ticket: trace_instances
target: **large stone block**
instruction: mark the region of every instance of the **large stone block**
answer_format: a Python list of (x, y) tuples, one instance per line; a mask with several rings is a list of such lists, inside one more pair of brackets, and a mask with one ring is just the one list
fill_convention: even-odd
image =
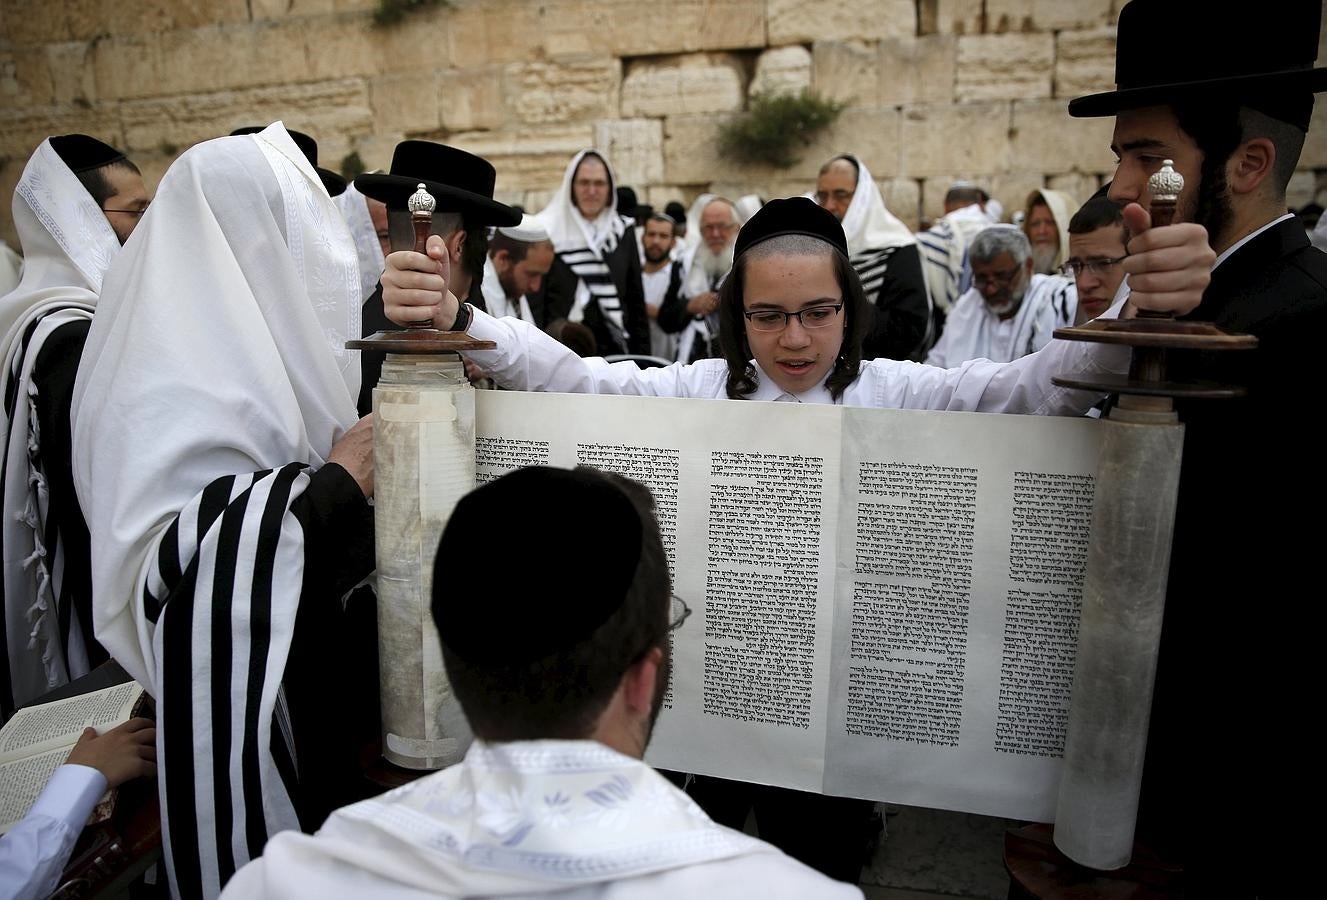
[(321, 142), (335, 135), (370, 132), (373, 126), (368, 90), (362, 79), (344, 79), (336, 81), (218, 92), (159, 99), (126, 101), (120, 105), (128, 151), (156, 150), (168, 147), (182, 147), (228, 133), (236, 127), (270, 123), (279, 119), (289, 127), (305, 132)]
[(608, 56), (576, 60), (509, 64), (504, 71), (504, 92), (510, 113), (518, 120), (533, 124), (553, 124), (616, 116), (619, 108), (621, 65), (619, 60)]
[(495, 132), (472, 132), (449, 135), (444, 139), (447, 143), (484, 157), (494, 165), (497, 171), (497, 189), (502, 191), (531, 190), (553, 191), (559, 186), (566, 168), (574, 154), (593, 145), (594, 125), (588, 123), (542, 126), (526, 126)]
[(1018, 101), (1013, 104), (1010, 147), (1012, 168), (1041, 172), (1050, 175), (1079, 171), (1093, 173), (1114, 171), (1114, 156), (1110, 150), (1113, 122), (1111, 117), (1085, 119), (1069, 117), (1064, 100)]
[(988, 190), (992, 197), (997, 199), (1004, 205), (1004, 221), (1011, 221), (1014, 213), (1024, 209), (1028, 195), (1034, 190), (1048, 186), (1039, 172), (1015, 171), (990, 176)]
[(983, 33), (985, 18), (983, 12), (984, 0), (937, 0), (936, 27), (938, 33), (958, 35)]
[(839, 0), (768, 0), (768, 41), (771, 46), (819, 40), (876, 39), (914, 36), (916, 32), (916, 10), (913, 0), (861, 0), (854, 2)]
[(55, 89), (47, 54), (42, 47), (9, 46), (0, 49), (0, 106), (12, 110), (33, 106), (47, 106), (55, 102)]
[(1299, 163), (1300, 168), (1327, 168), (1327, 102), (1320, 101), (1315, 104), (1308, 133)]
[(868, 106), (875, 106), (880, 104), (881, 58), (878, 45), (854, 41), (817, 41), (813, 48), (812, 85), (818, 93), (829, 99), (844, 103)]
[(896, 174), (912, 177), (998, 171), (1008, 168), (1010, 115), (1009, 104), (1002, 102), (918, 105), (903, 109), (900, 141), (902, 160)]
[(958, 101), (1001, 99), (1033, 99), (1051, 97), (1051, 80), (1054, 62), (1054, 37), (1050, 34), (970, 35), (958, 38), (957, 74), (955, 91)]
[(612, 165), (619, 182), (626, 185), (644, 185), (662, 181), (664, 174), (663, 141), (663, 122), (658, 119), (620, 119), (597, 122), (594, 131), (594, 146), (603, 152)]
[[(0, 157), (0, 196), (12, 198), (18, 181), (26, 164), (27, 158), (8, 158)], [(17, 252), (20, 248), (17, 232), (13, 221), (11, 203), (0, 204), (0, 237)]]
[(759, 94), (797, 94), (810, 87), (812, 79), (812, 57), (810, 51), (798, 44), (766, 50), (758, 57), (755, 71), (747, 93), (753, 97)]
[(700, 54), (663, 60), (632, 62), (622, 82), (622, 115), (628, 117), (735, 111), (742, 108), (744, 75), (740, 62), (733, 56)]
[(88, 104), (95, 103), (97, 99), (94, 71), (91, 64), (92, 46), (84, 42), (69, 42), (46, 45), (45, 53), (51, 76), (54, 103), (62, 104), (71, 103)]
[(0, 39), (29, 45), (72, 40), (92, 40), (100, 37), (160, 33), (178, 29), (209, 25), (242, 24), (250, 21), (246, 0), (137, 0), (129, 4), (121, 0), (5, 0), (0, 22)]
[(432, 72), (419, 75), (402, 75), (380, 76), (369, 81), (369, 100), (373, 113), (374, 131), (381, 133), (414, 133), (436, 130), (441, 126), (440, 101), (442, 94), (439, 83), (439, 76)]
[(919, 229), (919, 220), (921, 205), (921, 183), (915, 179), (909, 178), (877, 178), (877, 185), (887, 208), (910, 228), (915, 231)]
[(957, 61), (958, 39), (952, 35), (939, 34), (913, 39), (883, 40), (879, 47), (879, 99), (882, 104), (903, 105), (921, 103), (950, 103), (954, 97)]
[(297, 80), (320, 80), (358, 75), (387, 74), (417, 75), (450, 66), (447, 40), (449, 20), (443, 17), (440, 9), (431, 9), (413, 16), (406, 25), (388, 28), (373, 28), (362, 15), (320, 17), (309, 21), (283, 20), (272, 22), (266, 26), (277, 32), (295, 31), (305, 59), (303, 71)]
[(1075, 202), (1070, 211), (1071, 215), (1090, 197), (1095, 193), (1100, 186), (1099, 177), (1094, 173), (1086, 173), (1074, 172), (1049, 177), (1046, 181), (1046, 187), (1050, 189), (1060, 191), (1068, 195)]
[(1066, 98), (1114, 89), (1115, 32), (1113, 25), (1084, 31), (1064, 31), (1057, 34), (1054, 76), (1054, 96)]
[(76, 132), (91, 134), (117, 147), (126, 149), (118, 109), (115, 104), (101, 104), (88, 108), (77, 105), (13, 108), (0, 105), (0, 159), (17, 159), (25, 162), (40, 143), (48, 136)]
[(762, 164), (749, 164), (721, 156), (718, 147), (719, 129), (731, 115), (669, 116), (664, 125), (664, 160), (666, 181), (679, 184), (704, 184), (721, 181), (760, 185), (781, 182), (796, 182), (802, 185), (797, 194), (810, 190), (821, 165), (837, 153), (852, 152), (862, 157), (872, 171), (892, 175), (899, 171), (900, 144), (898, 111), (892, 108), (870, 107), (850, 107), (843, 112), (833, 126), (825, 130), (808, 145), (797, 147), (799, 161), (785, 169)]
[(1115, 24), (1111, 0), (986, 0), (985, 7), (988, 31), (998, 33), (1036, 31), (1040, 32)]
[(491, 66), (486, 68), (451, 70), (439, 73), (439, 101), (442, 126), (449, 131), (465, 131), (498, 128), (506, 121), (507, 113), (503, 98), (502, 75), (501, 67)]

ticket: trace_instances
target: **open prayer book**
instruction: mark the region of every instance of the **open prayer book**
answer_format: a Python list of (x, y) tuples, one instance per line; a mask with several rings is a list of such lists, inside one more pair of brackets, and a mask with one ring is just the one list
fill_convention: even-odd
[[(100, 733), (117, 726), (139, 714), (150, 701), (139, 683), (132, 681), (104, 689), (22, 709), (16, 712), (0, 731), (0, 833), (7, 832), (25, 816), (58, 767), (63, 764), (85, 728), (94, 727)], [(92, 812), (88, 825), (108, 820), (114, 811), (114, 791), (108, 791)]]
[[(673, 635), (673, 680), (646, 760), (659, 767), (832, 794), (1040, 821), (1054, 816), (1073, 673), (1099, 452), (1099, 422), (1089, 419), (851, 408), (819, 405), (479, 391), (476, 418), (477, 479), (482, 482), (520, 465), (594, 466), (642, 480), (652, 490), (677, 593), (695, 612)], [(532, 536), (537, 540), (562, 540), (576, 563), (593, 569), (599, 551), (594, 534)]]

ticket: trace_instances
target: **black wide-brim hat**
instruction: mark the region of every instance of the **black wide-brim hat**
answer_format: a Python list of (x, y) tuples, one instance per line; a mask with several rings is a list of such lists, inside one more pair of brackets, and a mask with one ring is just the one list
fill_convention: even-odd
[(1322, 10), (1319, 0), (1284, 0), (1261, 4), (1246, 15), (1230, 15), (1208, 0), (1132, 0), (1121, 9), (1118, 26), (1115, 77), (1117, 90), (1074, 98), (1067, 111), (1073, 117), (1101, 117), (1128, 110), (1198, 99), (1234, 100), (1307, 131), (1313, 105), (1313, 94), (1327, 89), (1327, 68), (1315, 67)]
[[(318, 150), (316, 141), (307, 134), (290, 129), (286, 129), (292, 139), (315, 170), (329, 195), (335, 197), (343, 193), (347, 186), (347, 180), (337, 173), (318, 166)], [(245, 126), (231, 131), (231, 136), (249, 135), (263, 131), (268, 126)]]
[(405, 140), (396, 145), (389, 173), (362, 174), (354, 179), (355, 188), (367, 196), (385, 203), (389, 209), (402, 210), (407, 208), (407, 200), (422, 181), (437, 202), (437, 212), (456, 212), (462, 215), (467, 225), (515, 226), (521, 222), (521, 214), (511, 207), (493, 200), (496, 171), (487, 160), (457, 148), (423, 140)]

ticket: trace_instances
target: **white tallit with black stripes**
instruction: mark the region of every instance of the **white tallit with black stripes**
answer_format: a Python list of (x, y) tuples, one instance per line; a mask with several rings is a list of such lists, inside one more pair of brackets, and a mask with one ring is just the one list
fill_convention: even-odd
[(236, 868), (260, 852), (268, 836), (299, 825), (286, 780), (298, 766), (280, 713), (279, 689), (290, 645), (305, 567), (302, 527), (289, 509), (339, 437), (356, 422), (359, 362), (342, 344), (359, 333), (360, 285), (353, 242), (339, 213), (301, 152), (278, 122), (258, 135), (222, 138), (192, 147), (167, 171), (154, 202), (105, 285), (80, 368), (73, 399), (74, 474), (92, 537), (95, 632), (107, 649), (158, 701), (158, 753), (165, 849), (175, 896), (213, 898)]
[(3, 593), (10, 694), (0, 706), (25, 704), (49, 690), (87, 672), (88, 662), (83, 633), (63, 586), (64, 549), (49, 517), (46, 479), (39, 462), (40, 435), (37, 422), (32, 368), (45, 340), (56, 328), (68, 322), (91, 318), (104, 275), (121, 247), (102, 210), (47, 140), (43, 140), (26, 165), (15, 190), (12, 210), (26, 258), (23, 279), (13, 291), (0, 298), (0, 398), (4, 399), (3, 515), (0, 526), (3, 549)]
[[(549, 204), (537, 216), (549, 235), (557, 255), (579, 279), (569, 319), (575, 323), (583, 320), (585, 307), (592, 303), (597, 304), (616, 342), (625, 348), (628, 344), (621, 299), (606, 262), (632, 221), (616, 212), (616, 178), (606, 159), (595, 150), (587, 149), (577, 153), (567, 167), (561, 186)], [(587, 220), (574, 205), (572, 183), (576, 170), (588, 153), (603, 161), (609, 177), (607, 206), (593, 221)]]
[(845, 154), (845, 158), (857, 163), (858, 181), (852, 200), (841, 223), (847, 240), (850, 261), (862, 284), (864, 295), (873, 303), (885, 279), (890, 257), (899, 247), (915, 245), (916, 239), (907, 226), (887, 209), (876, 183), (864, 162), (854, 156)]

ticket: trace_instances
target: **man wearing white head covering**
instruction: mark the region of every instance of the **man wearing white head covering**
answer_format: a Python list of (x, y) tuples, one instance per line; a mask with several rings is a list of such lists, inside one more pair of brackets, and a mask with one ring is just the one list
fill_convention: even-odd
[(1048, 275), (1057, 274), (1067, 257), (1069, 236), (1068, 224), (1078, 204), (1066, 193), (1049, 189), (1037, 189), (1028, 195), (1022, 227), (1031, 244), (1035, 273)]
[(1051, 341), (1055, 328), (1073, 325), (1078, 300), (1073, 281), (1060, 275), (1049, 276), (1035, 273), (1028, 239), (1016, 226), (994, 225), (978, 233), (968, 248), (974, 284), (954, 305), (940, 339), (928, 355), (925, 363), (951, 369), (975, 358), (1007, 363), (1039, 350)]
[(933, 344), (945, 325), (945, 318), (954, 304), (968, 288), (970, 272), (967, 268), (967, 247), (976, 234), (992, 224), (986, 210), (986, 192), (970, 182), (960, 181), (949, 187), (944, 200), (944, 216), (929, 229), (916, 235), (923, 262), (923, 268), (933, 309), (932, 324), (925, 342), (927, 346)]
[(490, 238), (483, 274), (482, 288), (487, 311), (495, 317), (514, 316), (539, 327), (547, 325), (531, 305), (530, 296), (539, 297), (542, 280), (548, 273), (554, 261), (553, 246), (547, 233), (538, 219), (526, 214), (518, 226), (498, 226)]
[(618, 213), (614, 178), (605, 158), (595, 150), (583, 150), (570, 161), (559, 190), (538, 217), (552, 240), (557, 257), (545, 281), (543, 299), (549, 321), (564, 319), (587, 326), (596, 337), (598, 354), (649, 354), (651, 340), (641, 278), (640, 257), (632, 221)]
[(17, 288), (0, 299), (0, 322), (4, 367), (0, 372), (0, 397), (5, 397), (3, 507), (0, 522), (4, 556), (4, 630), (8, 661), (0, 679), (0, 720), (18, 706), (82, 674), (106, 658), (92, 640), (87, 530), (69, 472), (69, 401), (79, 357), (105, 273), (147, 205), (146, 192), (137, 169), (117, 149), (86, 135), (70, 134), (43, 140), (25, 167), (14, 194), (13, 215), (26, 255), (25, 275)]
[(379, 223), (375, 222), (371, 203), (381, 207), (382, 227), (386, 229), (386, 204), (366, 197), (351, 182), (342, 193), (333, 198), (345, 221), (355, 244), (360, 276), (362, 298), (368, 298), (376, 290), (379, 277), (383, 271), (385, 255), (379, 233)]
[(732, 267), (737, 234), (744, 221), (733, 202), (721, 197), (712, 196), (702, 207), (696, 229), (701, 239), (686, 262), (686, 271), (678, 292), (667, 296), (660, 306), (657, 319), (659, 327), (666, 333), (676, 334), (676, 360), (686, 363), (719, 356), (718, 336), (719, 332), (718, 291)]
[(376, 660), (358, 655), (352, 636), (373, 647), (373, 625), (346, 621), (363, 607), (342, 598), (372, 570), (372, 419), (356, 420), (359, 362), (343, 343), (360, 335), (360, 283), (352, 238), (312, 167), (278, 122), (259, 134), (221, 138), (191, 147), (167, 171), (152, 212), (107, 279), (85, 349), (73, 401), (74, 474), (92, 534), (94, 618), (98, 639), (157, 701), (159, 778), (164, 844), (172, 888), (177, 897), (210, 897), (280, 829), (316, 826), (330, 808), (344, 802), (359, 714), (375, 719), (354, 694), (356, 679), (366, 678), (376, 697)]
[(847, 237), (850, 260), (862, 283), (863, 293), (872, 305), (873, 319), (863, 345), (863, 359), (882, 357), (901, 360), (909, 358), (923, 340), (930, 320), (930, 304), (916, 240), (907, 226), (889, 212), (875, 182), (865, 164), (855, 156), (844, 154), (830, 160), (820, 169), (814, 200), (839, 218)]

